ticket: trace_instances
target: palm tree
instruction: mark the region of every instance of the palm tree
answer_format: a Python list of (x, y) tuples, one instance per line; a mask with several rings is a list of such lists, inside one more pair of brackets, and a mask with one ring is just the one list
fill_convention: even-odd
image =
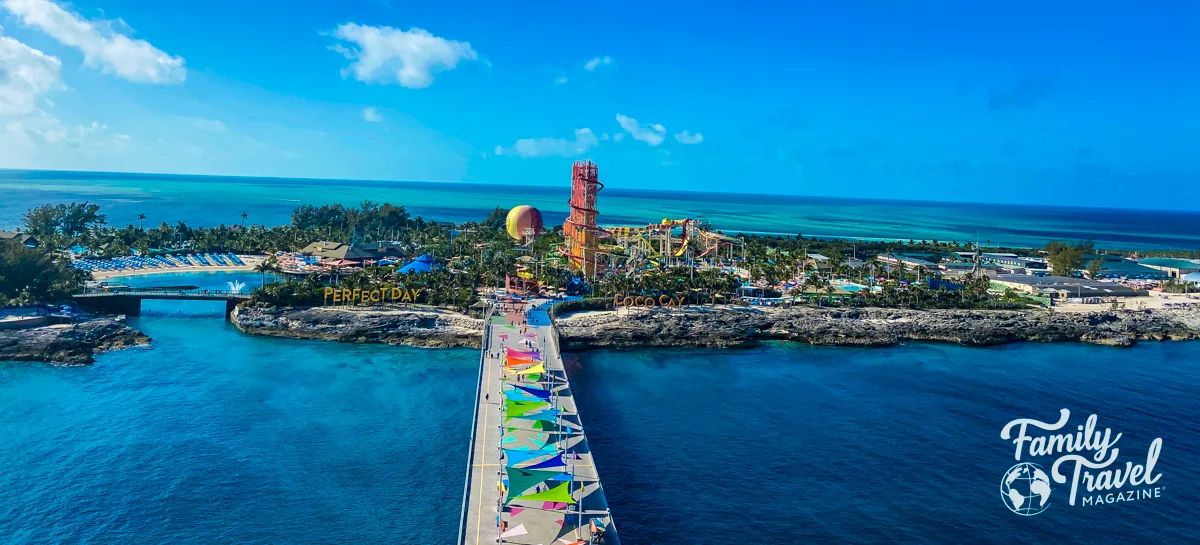
[(242, 221), (242, 225), (243, 229), (245, 227), (245, 223), (248, 217), (248, 213), (244, 211), (241, 215)]
[(147, 218), (148, 217), (144, 214), (139, 213), (137, 217), (139, 222), (139, 231), (144, 229), (143, 228), (143, 220)]
[(268, 272), (273, 274), (283, 271), (279, 266), (275, 257), (272, 256), (256, 265), (253, 270), (261, 273), (262, 277), (261, 284), (265, 286), (265, 276)]

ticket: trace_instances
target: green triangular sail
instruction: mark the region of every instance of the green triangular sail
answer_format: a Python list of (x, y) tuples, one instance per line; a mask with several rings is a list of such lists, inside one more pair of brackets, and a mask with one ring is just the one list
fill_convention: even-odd
[(524, 415), (530, 413), (547, 409), (551, 407), (549, 403), (542, 401), (523, 401), (505, 400), (505, 411), (506, 417), (510, 418)]
[(507, 501), (510, 501), (535, 486), (553, 478), (567, 475), (560, 471), (538, 470), (527, 470), (516, 468), (506, 468), (508, 480)]
[(516, 496), (515, 498), (510, 495), (508, 502), (514, 500), (512, 499), (534, 501), (548, 501), (560, 503), (575, 504), (575, 499), (571, 496), (570, 487), (571, 482), (569, 481), (544, 491), (532, 494)]

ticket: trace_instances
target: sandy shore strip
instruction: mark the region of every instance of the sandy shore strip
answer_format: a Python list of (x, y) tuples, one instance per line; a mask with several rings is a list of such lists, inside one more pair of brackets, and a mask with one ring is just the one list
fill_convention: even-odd
[(193, 272), (253, 272), (255, 266), (265, 260), (267, 256), (257, 255), (237, 255), (246, 265), (238, 266), (183, 266), (155, 268), (131, 269), (116, 271), (92, 271), (93, 279), (98, 281), (126, 277), (159, 274)]

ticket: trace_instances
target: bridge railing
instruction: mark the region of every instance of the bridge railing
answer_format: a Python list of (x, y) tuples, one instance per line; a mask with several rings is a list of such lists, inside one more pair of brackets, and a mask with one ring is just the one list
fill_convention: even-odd
[(185, 290), (143, 289), (117, 289), (89, 288), (75, 294), (75, 297), (120, 296), (146, 296), (150, 297), (157, 296), (180, 297), (211, 297), (216, 298), (221, 297), (230, 298), (234, 297), (249, 298), (250, 293), (237, 292), (230, 290), (207, 290), (203, 289)]
[(477, 438), (480, 395), (484, 387), (484, 370), (487, 363), (487, 355), (490, 349), (492, 316), (496, 315), (495, 305), (488, 305), (488, 311), (484, 318), (484, 328), (480, 354), (480, 365), (477, 380), (475, 396), (474, 414), (471, 429), (471, 433), (467, 459), (463, 498), (460, 514), (460, 526), (456, 543), (460, 545), (466, 545), (466, 532), (468, 523), (469, 507), (468, 503), (473, 480), (475, 447)]

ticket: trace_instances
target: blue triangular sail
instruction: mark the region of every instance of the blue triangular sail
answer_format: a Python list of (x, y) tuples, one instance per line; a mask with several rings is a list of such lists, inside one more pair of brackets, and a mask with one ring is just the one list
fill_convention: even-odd
[(567, 465), (563, 460), (563, 456), (560, 452), (552, 458), (539, 463), (523, 467), (522, 469), (541, 469), (559, 467), (564, 467)]
[(513, 384), (514, 387), (530, 395), (546, 400), (550, 400), (551, 392), (548, 390), (515, 384)]

